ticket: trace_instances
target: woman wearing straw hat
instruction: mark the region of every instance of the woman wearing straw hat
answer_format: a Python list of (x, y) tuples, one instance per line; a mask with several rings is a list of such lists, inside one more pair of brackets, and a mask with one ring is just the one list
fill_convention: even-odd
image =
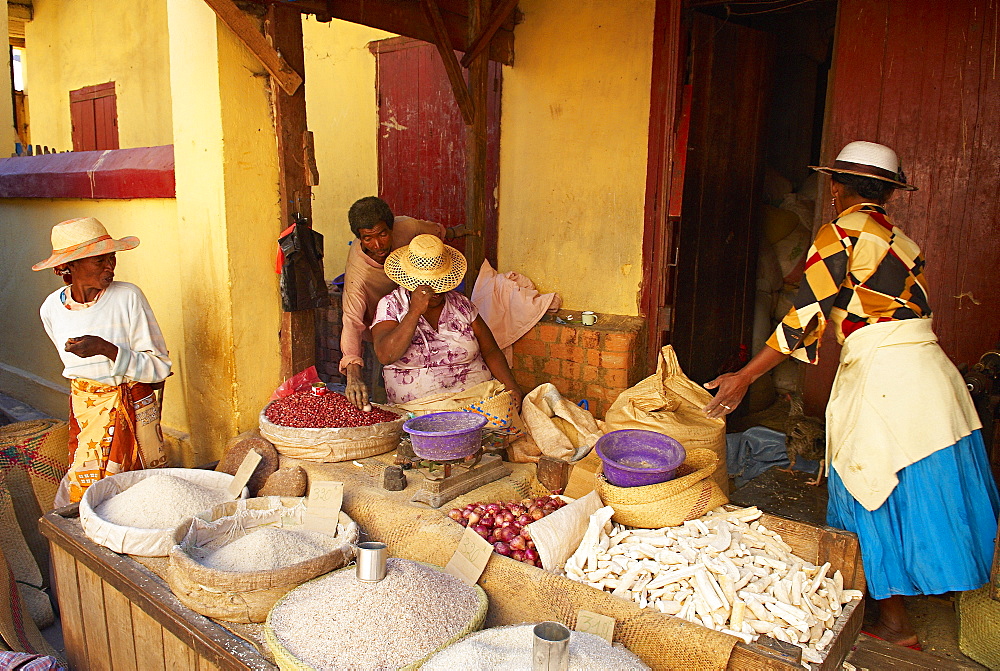
[(514, 397), (515, 407), (519, 409), (523, 394), (515, 381), (505, 358), (488, 327), (473, 304), (462, 294), (452, 291), (461, 282), (466, 270), (466, 260), (458, 250), (446, 245), (436, 236), (424, 234), (416, 237), (406, 246), (393, 251), (384, 263), (386, 275), (401, 286), (379, 301), (371, 330), (376, 354), (382, 363), (387, 396), (390, 403), (404, 403), (434, 394), (459, 392), (494, 378), (503, 384)]
[(159, 423), (160, 409), (153, 392), (170, 373), (171, 364), (162, 334), (145, 296), (136, 285), (114, 281), (117, 251), (131, 250), (139, 244), (137, 237), (112, 238), (99, 220), (89, 217), (64, 221), (51, 228), (52, 253), (49, 258), (31, 267), (35, 271), (52, 268), (66, 285), (49, 295), (40, 308), (41, 320), (64, 365), (63, 376), (71, 380), (70, 413), (70, 469), (56, 498), (56, 506), (79, 501), (87, 487), (105, 476), (124, 471), (163, 466), (167, 462)]
[(880, 618), (869, 634), (909, 647), (920, 647), (901, 596), (976, 589), (988, 581), (1000, 503), (980, 433), (981, 424), (961, 376), (939, 346), (931, 327), (931, 311), (920, 248), (887, 215), (883, 206), (895, 190), (911, 191), (894, 150), (871, 142), (851, 142), (843, 148), (832, 166), (812, 168), (832, 176), (834, 219), (820, 228), (808, 253), (804, 279), (793, 306), (761, 351), (739, 371), (716, 378), (704, 386), (719, 390), (705, 411), (712, 418), (730, 413), (741, 401), (749, 385), (788, 356), (816, 364), (823, 330), (831, 323), (844, 348), (826, 412), (829, 489), (828, 524), (858, 533), (870, 597), (878, 601)]

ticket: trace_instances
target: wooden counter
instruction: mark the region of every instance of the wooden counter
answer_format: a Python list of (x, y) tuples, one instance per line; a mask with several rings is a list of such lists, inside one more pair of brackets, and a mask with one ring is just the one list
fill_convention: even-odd
[(50, 542), (56, 589), (67, 657), (73, 671), (100, 669), (151, 671), (175, 669), (186, 671), (211, 671), (222, 669), (271, 671), (277, 668), (249, 643), (217, 623), (183, 606), (159, 577), (130, 557), (117, 554), (90, 541), (84, 534), (77, 520), (75, 506), (46, 514), (39, 522), (40, 531)]

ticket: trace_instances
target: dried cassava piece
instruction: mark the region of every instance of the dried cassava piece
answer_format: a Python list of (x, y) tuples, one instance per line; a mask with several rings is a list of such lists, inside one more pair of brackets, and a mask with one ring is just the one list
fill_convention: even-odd
[(419, 563), (400, 559), (388, 559), (386, 578), (376, 584), (357, 581), (354, 568), (335, 572), (294, 589), (270, 612), (269, 621), (276, 638), (296, 660), (317, 669), (363, 668), (368, 669), (399, 669), (423, 658), (454, 636), (466, 629), (478, 611), (479, 597), (474, 589), (455, 577)]
[(290, 466), (278, 470), (269, 476), (264, 484), (257, 493), (258, 497), (272, 496), (295, 497), (305, 496), (308, 488), (308, 479), (306, 471), (300, 466)]
[(339, 544), (335, 538), (321, 532), (296, 530), (268, 526), (258, 528), (232, 542), (205, 552), (205, 548), (201, 549), (203, 557), (198, 560), (207, 567), (222, 571), (237, 572), (246, 572), (269, 571), (290, 566), (325, 554)]
[[(451, 671), (458, 668), (467, 671), (532, 671), (533, 623), (487, 629), (471, 635), (431, 657), (420, 669), (428, 671)], [(619, 644), (611, 646), (604, 639), (592, 634), (573, 631), (570, 636), (569, 647), (569, 671), (605, 671), (611, 669), (618, 671), (645, 670), (650, 669), (638, 657)]]
[(279, 461), (278, 453), (272, 444), (260, 436), (258, 428), (243, 433), (230, 440), (226, 447), (222, 458), (216, 467), (216, 471), (235, 475), (247, 454), (252, 450), (257, 452), (261, 456), (261, 460), (258, 464), (246, 485), (251, 497), (260, 495), (259, 490), (270, 476), (278, 469)]
[(804, 662), (822, 662), (822, 652), (833, 639), (832, 627), (844, 604), (863, 595), (859, 590), (843, 590), (843, 577), (838, 570), (830, 576), (830, 563), (818, 567), (793, 554), (781, 537), (756, 521), (763, 513), (754, 507), (729, 511), (720, 508), (680, 526), (657, 529), (632, 529), (611, 523), (612, 508), (606, 506), (592, 515), (590, 525), (576, 553), (568, 561), (564, 570), (568, 577), (661, 612), (737, 636), (748, 643), (763, 634), (801, 646)]
[(156, 474), (143, 479), (127, 489), (97, 506), (95, 512), (98, 517), (114, 524), (129, 527), (151, 529), (170, 529), (186, 519), (231, 499), (225, 490), (208, 488), (185, 479), (165, 474)]

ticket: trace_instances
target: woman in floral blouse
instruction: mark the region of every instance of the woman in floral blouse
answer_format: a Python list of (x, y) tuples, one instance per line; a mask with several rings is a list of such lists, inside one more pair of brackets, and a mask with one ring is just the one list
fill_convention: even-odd
[(371, 329), (376, 354), (382, 363), (388, 403), (405, 403), (434, 394), (460, 392), (495, 377), (514, 395), (515, 407), (519, 409), (523, 394), (514, 379), (507, 362), (488, 327), (468, 298), (453, 290), (462, 280), (466, 267), (465, 259), (458, 250), (445, 245), (434, 235), (419, 235), (407, 246), (394, 251), (385, 261), (385, 274), (401, 285), (379, 302)]

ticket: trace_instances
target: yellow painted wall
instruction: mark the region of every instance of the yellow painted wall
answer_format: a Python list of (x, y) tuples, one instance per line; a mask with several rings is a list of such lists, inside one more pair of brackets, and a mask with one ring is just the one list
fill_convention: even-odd
[(367, 47), (368, 42), (394, 36), (390, 33), (338, 20), (321, 24), (310, 17), (303, 20), (303, 36), (305, 49), (307, 116), (309, 127), (314, 133), (320, 184), (314, 188), (313, 215), (315, 228), (324, 235), (326, 277), (331, 279), (342, 273), (345, 265), (349, 241), (354, 239), (347, 221), (347, 212), (351, 204), (361, 197), (378, 194), (377, 142), (378, 118), (375, 84), (375, 59)]
[(529, 276), (542, 290), (560, 292), (568, 309), (638, 315), (638, 295), (642, 271), (642, 243), (654, 0), (611, 2), (604, 0), (520, 0), (524, 20), (515, 31), (515, 66), (504, 70), (501, 131), (498, 262), (502, 270), (516, 270)]
[(187, 458), (190, 465), (218, 458), (228, 438), (256, 426), (259, 412), (280, 380), (279, 332), (281, 315), (274, 263), (277, 236), (283, 226), (279, 215), (277, 151), (266, 77), (257, 75), (264, 69), (217, 17), (203, 0), (167, 0), (178, 220), (182, 236), (182, 264), (176, 287), (184, 299), (182, 323), (186, 367), (183, 382), (188, 402), (192, 452)]
[(52, 271), (31, 271), (31, 265), (48, 257), (51, 249), (50, 230), (55, 223), (78, 216), (94, 216), (101, 220), (113, 236), (136, 235), (141, 244), (133, 250), (119, 253), (115, 279), (137, 284), (147, 297), (163, 332), (174, 366), (174, 374), (166, 387), (163, 426), (181, 432), (188, 432), (186, 398), (179, 380), (184, 378), (183, 335), (181, 327), (182, 298), (174, 282), (164, 280), (180, 275), (175, 201), (168, 199), (130, 200), (4, 199), (0, 201), (0, 227), (6, 240), (18, 243), (0, 245), (0, 309), (4, 325), (0, 345), (0, 391), (57, 417), (66, 417), (68, 387), (54, 346), (48, 338), (38, 317), (38, 309), (46, 296), (64, 284)]
[(65, 151), (72, 149), (69, 91), (110, 81), (116, 84), (119, 142), (121, 148), (172, 144), (171, 103), (167, 23), (167, 0), (41, 0), (33, 0), (33, 20), (24, 25), (27, 56), (26, 79), (32, 142)]

